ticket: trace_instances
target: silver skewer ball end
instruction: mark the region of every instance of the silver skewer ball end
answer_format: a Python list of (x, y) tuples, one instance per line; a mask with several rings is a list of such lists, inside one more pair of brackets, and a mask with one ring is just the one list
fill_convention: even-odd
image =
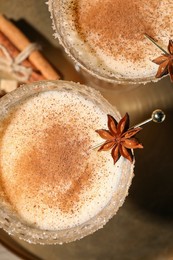
[(152, 116), (151, 114), (152, 121), (158, 123), (162, 123), (165, 119), (166, 115), (165, 114), (162, 110), (158, 109), (157, 108), (154, 112), (153, 110)]

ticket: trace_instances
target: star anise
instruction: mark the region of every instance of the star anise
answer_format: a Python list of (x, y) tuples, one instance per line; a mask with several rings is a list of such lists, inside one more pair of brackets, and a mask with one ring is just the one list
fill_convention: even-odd
[(161, 47), (153, 38), (146, 34), (145, 35), (146, 37), (160, 49), (163, 51), (162, 55), (157, 58), (151, 61), (155, 63), (160, 66), (159, 67), (157, 72), (155, 76), (156, 78), (160, 78), (165, 75), (169, 74), (171, 80), (173, 83), (173, 40), (169, 40), (169, 43), (167, 48), (168, 50), (168, 52)]
[(96, 130), (96, 131), (100, 136), (101, 137), (106, 140), (101, 146), (98, 151), (106, 151), (112, 149), (111, 154), (113, 158), (115, 164), (120, 157), (121, 156), (125, 157), (127, 159), (131, 162), (133, 161), (133, 155), (131, 149), (142, 148), (143, 148), (142, 144), (140, 144), (138, 140), (134, 137), (142, 128), (138, 127), (129, 129), (129, 115), (126, 113), (124, 117), (117, 124), (117, 122), (111, 115), (107, 115), (108, 117), (108, 128), (109, 130), (104, 129)]
[(169, 54), (168, 52), (167, 54), (167, 52), (163, 54), (157, 58), (152, 61), (157, 64), (158, 66), (159, 64), (159, 67), (157, 73), (155, 77), (158, 78), (160, 78), (165, 75), (169, 74), (171, 80), (173, 83), (173, 40), (169, 40), (168, 49)]

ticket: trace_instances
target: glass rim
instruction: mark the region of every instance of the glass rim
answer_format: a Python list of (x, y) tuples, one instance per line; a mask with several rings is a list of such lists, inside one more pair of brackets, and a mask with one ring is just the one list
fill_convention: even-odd
[[(109, 220), (111, 218), (115, 215), (120, 206), (122, 205), (128, 192), (129, 187), (131, 183), (133, 176), (134, 163), (131, 163), (123, 158), (122, 172), (117, 189), (113, 195), (111, 199), (105, 207), (96, 215), (87, 221), (77, 226), (70, 228), (59, 230), (46, 230), (33, 227), (29, 225), (20, 219), (20, 216), (13, 212), (9, 206), (5, 201), (2, 196), (0, 202), (1, 206), (0, 213), (0, 227), (10, 234), (15, 236), (23, 240), (27, 241), (31, 243), (46, 244), (59, 244), (74, 241), (90, 234), (94, 232), (104, 226)], [(95, 98), (97, 102), (101, 100), (108, 106), (112, 109), (112, 105), (109, 104), (106, 99), (101, 96), (99, 92), (89, 87), (87, 87), (78, 83), (71, 82), (58, 80), (59, 81), (42, 81), (26, 84), (21, 86), (17, 89), (6, 95), (0, 99), (1, 116), (7, 115), (11, 105), (14, 105), (21, 100), (43, 91), (57, 90), (60, 85), (60, 89), (64, 89), (64, 85), (68, 90), (70, 89), (76, 91), (76, 89), (82, 93), (86, 94), (87, 93), (91, 98)]]
[[(109, 76), (107, 73), (103, 74), (103, 71), (99, 72), (99, 71), (95, 69), (95, 65), (93, 64), (92, 63), (90, 67), (87, 62), (84, 62), (82, 57), (82, 55), (80, 59), (80, 54), (77, 50), (77, 48), (74, 48), (72, 44), (71, 44), (65, 39), (68, 38), (68, 34), (63, 26), (64, 25), (62, 12), (61, 8), (61, 4), (62, 0), (48, 0), (49, 11), (51, 15), (52, 25), (53, 28), (55, 32), (54, 37), (58, 39), (59, 43), (62, 45), (65, 50), (65, 51), (75, 64), (77, 65), (86, 72), (100, 80), (102, 80), (108, 83), (123, 85), (129, 84), (133, 85), (138, 84), (146, 84), (150, 82), (157, 82), (161, 79), (155, 77), (155, 71), (151, 76), (131, 78), (132, 77), (124, 77), (119, 75), (119, 77), (115, 72), (113, 76)], [(58, 3), (58, 12), (54, 10), (54, 8), (55, 1), (57, 5)], [(59, 16), (58, 14), (59, 11)]]

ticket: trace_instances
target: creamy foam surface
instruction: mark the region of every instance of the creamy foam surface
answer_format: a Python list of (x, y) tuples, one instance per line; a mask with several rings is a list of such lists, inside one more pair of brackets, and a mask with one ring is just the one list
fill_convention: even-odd
[(107, 117), (105, 112), (100, 109), (98, 105), (78, 94), (70, 92), (60, 91), (49, 91), (36, 94), (22, 102), (12, 110), (9, 117), (4, 122), (4, 126), (0, 149), (1, 159), (0, 169), (1, 173), (1, 182), (6, 198), (20, 217), (29, 224), (40, 228), (53, 230), (69, 228), (82, 224), (102, 210), (109, 202), (113, 193), (116, 191), (121, 174), (124, 160), (121, 158), (115, 166), (109, 152), (98, 152), (88, 148), (103, 141), (95, 132), (96, 129), (107, 128)]
[[(53, 7), (53, 16), (55, 28), (59, 31), (57, 35), (66, 47), (74, 48), (71, 53), (80, 63), (90, 69), (95, 73), (101, 76), (109, 78), (113, 77), (121, 79), (132, 78), (146, 78), (155, 76), (158, 66), (151, 61), (161, 55), (161, 51), (148, 40), (144, 36), (144, 32), (157, 40), (161, 46), (167, 50), (169, 39), (173, 38), (173, 0), (105, 0), (101, 1), (97, 0), (67, 0), (63, 1), (55, 0), (50, 0), (50, 11)], [(63, 40), (58, 34), (64, 34)], [(58, 18), (59, 14), (61, 17), (61, 22)]]

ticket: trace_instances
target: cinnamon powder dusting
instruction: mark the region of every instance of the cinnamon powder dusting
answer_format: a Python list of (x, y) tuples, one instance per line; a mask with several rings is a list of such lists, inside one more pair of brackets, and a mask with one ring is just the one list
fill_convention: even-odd
[(144, 39), (144, 33), (146, 33), (153, 37), (156, 37), (155, 26), (154, 21), (157, 19), (158, 13), (157, 9), (161, 1), (155, 0), (117, 0), (91, 1), (81, 0), (76, 2), (75, 10), (76, 14), (76, 19), (75, 23), (78, 31), (85, 42), (90, 42), (90, 46), (96, 46), (104, 50), (108, 54), (114, 55), (116, 58), (119, 54), (126, 55), (129, 59), (134, 60), (142, 58), (142, 52), (141, 48), (137, 53), (137, 46), (138, 42)]
[(84, 151), (88, 142), (87, 138), (81, 141), (78, 141), (76, 130), (70, 127), (63, 127), (59, 125), (55, 125), (45, 130), (42, 137), (34, 147), (30, 147), (29, 151), (24, 152), (17, 162), (14, 170), (16, 177), (16, 182), (15, 195), (13, 189), (12, 194), (8, 193), (8, 198), (12, 197), (11, 202), (18, 201), (21, 195), (21, 188), (28, 198), (37, 197), (44, 204), (51, 209), (59, 207), (60, 210), (65, 213), (71, 212), (80, 199), (81, 192), (90, 186), (92, 177), (92, 165), (89, 166), (87, 162), (87, 156)]

